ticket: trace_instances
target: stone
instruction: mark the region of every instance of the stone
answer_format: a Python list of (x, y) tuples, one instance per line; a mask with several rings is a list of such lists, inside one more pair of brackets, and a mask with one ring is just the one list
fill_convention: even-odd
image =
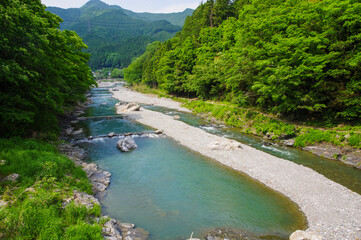
[(342, 150), (337, 147), (330, 145), (317, 145), (313, 146), (307, 146), (302, 149), (305, 150), (317, 155), (323, 157), (330, 159), (337, 159), (341, 157), (342, 155)]
[(105, 184), (97, 182), (93, 182), (93, 185), (92, 190), (95, 192), (104, 192), (107, 188), (107, 186)]
[(127, 232), (126, 235), (125, 240), (148, 240), (149, 234), (148, 232), (143, 229), (139, 228), (135, 228), (137, 229), (132, 229)]
[(93, 136), (89, 136), (88, 138), (89, 140), (93, 140), (95, 138)]
[(154, 133), (158, 135), (162, 134), (165, 132), (163, 130), (159, 129), (154, 132)]
[(87, 174), (88, 177), (90, 177), (93, 173), (97, 171), (98, 169), (97, 165), (93, 163), (89, 164), (85, 163), (84, 162), (83, 169)]
[(343, 137), (348, 140), (351, 136), (349, 135), (351, 134), (347, 134)]
[(65, 132), (67, 135), (71, 135), (74, 128), (67, 128), (65, 131)]
[(174, 120), (178, 120), (182, 118), (178, 115), (174, 115), (173, 118)]
[(209, 145), (209, 148), (212, 150), (239, 150), (243, 149), (240, 143), (236, 141), (227, 139), (222, 140), (224, 141), (218, 142), (214, 142)]
[(66, 199), (63, 203), (63, 207), (67, 206), (69, 204), (73, 201), (76, 205), (82, 205), (89, 209), (93, 208), (95, 204), (100, 205), (99, 201), (93, 196), (85, 193), (81, 192), (75, 190), (73, 196), (70, 198)]
[(16, 182), (17, 180), (20, 176), (20, 175), (15, 173), (10, 175), (9, 175), (3, 180), (6, 181)]
[(81, 110), (79, 110), (75, 112), (74, 115), (79, 116), (85, 113), (85, 111)]
[(137, 144), (135, 143), (134, 139), (128, 136), (126, 136), (126, 137), (122, 139), (117, 142), (117, 148), (121, 150), (123, 152), (128, 152), (132, 150), (133, 149), (137, 148)]
[(5, 165), (7, 161), (5, 160), (0, 160), (0, 166), (4, 166)]
[(104, 224), (103, 229), (103, 234), (104, 234), (106, 239), (122, 240), (122, 238), (121, 234), (117, 228), (117, 221), (115, 219), (111, 219)]
[(5, 200), (0, 200), (0, 208), (4, 208), (8, 206), (8, 202), (4, 201)]
[(83, 133), (83, 129), (82, 128), (78, 129), (80, 130), (74, 131), (70, 134), (75, 135), (82, 134)]
[(139, 111), (140, 109), (140, 105), (136, 103), (129, 103), (127, 104), (120, 105), (118, 104), (119, 105), (116, 104), (117, 109), (117, 113), (126, 113), (134, 111)]
[(284, 140), (283, 144), (287, 146), (294, 146), (295, 142), (295, 139), (287, 139), (289, 140)]
[(115, 136), (115, 134), (116, 133), (112, 132), (107, 135), (110, 139), (111, 138)]
[(322, 238), (321, 236), (317, 234), (312, 232), (309, 232), (298, 230), (291, 234), (289, 240), (322, 240)]
[(123, 231), (126, 232), (134, 228), (135, 226), (134, 224), (130, 223), (118, 223), (119, 228)]
[(111, 173), (107, 171), (103, 171), (103, 174), (109, 178), (113, 175)]
[(92, 182), (96, 182), (101, 183), (107, 186), (110, 184), (110, 180), (108, 176), (106, 175), (101, 171), (97, 171), (92, 174), (91, 173), (90, 179)]

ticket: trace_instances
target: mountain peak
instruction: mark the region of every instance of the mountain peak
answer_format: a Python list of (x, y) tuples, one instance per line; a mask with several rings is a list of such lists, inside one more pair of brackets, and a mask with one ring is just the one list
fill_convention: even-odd
[(112, 9), (121, 9), (121, 7), (113, 5), (109, 5), (105, 3), (100, 0), (89, 0), (88, 2), (81, 7), (81, 9)]

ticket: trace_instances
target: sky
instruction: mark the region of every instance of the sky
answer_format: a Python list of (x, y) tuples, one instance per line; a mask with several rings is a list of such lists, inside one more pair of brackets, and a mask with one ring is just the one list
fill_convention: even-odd
[[(135, 12), (143, 12), (162, 13), (179, 12), (183, 11), (187, 8), (195, 9), (200, 4), (202, 0), (101, 0), (104, 2), (111, 5), (118, 5), (125, 9), (131, 10)], [(63, 8), (78, 8), (85, 4), (89, 0), (41, 0), (44, 5), (49, 6), (53, 6)]]

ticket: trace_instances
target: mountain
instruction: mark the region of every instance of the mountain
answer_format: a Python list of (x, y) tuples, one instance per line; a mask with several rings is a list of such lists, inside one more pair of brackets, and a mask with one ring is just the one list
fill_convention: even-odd
[(151, 13), (138, 13), (127, 10), (124, 9), (124, 11), (127, 15), (132, 17), (149, 21), (154, 21), (165, 20), (176, 26), (183, 26), (186, 18), (187, 16), (191, 16), (194, 11), (194, 10), (188, 8), (182, 12), (174, 13), (157, 13), (159, 14)]
[[(65, 9), (54, 7), (48, 7), (47, 10), (61, 17), (64, 20), (60, 27), (65, 30), (72, 30), (82, 37), (84, 42), (88, 45), (88, 52), (92, 54), (89, 64), (92, 69), (96, 69), (108, 67), (113, 68), (120, 68), (128, 66), (133, 58), (140, 55), (145, 52), (146, 46), (150, 43), (156, 41), (164, 41), (171, 38), (181, 29), (180, 25), (185, 22), (185, 18), (193, 11), (188, 9), (181, 13), (163, 14), (141, 13), (136, 13), (124, 9), (119, 6), (109, 5), (99, 0), (91, 0), (80, 8)], [(177, 25), (172, 24), (169, 21), (176, 23)]]

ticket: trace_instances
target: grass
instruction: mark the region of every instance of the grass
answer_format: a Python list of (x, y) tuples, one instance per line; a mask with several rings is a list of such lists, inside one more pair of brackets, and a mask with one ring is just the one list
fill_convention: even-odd
[[(14, 138), (10, 139), (0, 139), (0, 159), (5, 160), (0, 167), (0, 177), (3, 178), (9, 174), (16, 173), (20, 175), (19, 179), (15, 182), (7, 181), (0, 182), (0, 199), (8, 202), (8, 206), (0, 209), (0, 239), (102, 239), (102, 225), (94, 221), (94, 217), (99, 217), (101, 213), (99, 204), (90, 209), (83, 206), (76, 206), (72, 204), (65, 207), (62, 206), (64, 200), (73, 194), (73, 190), (77, 190), (91, 193), (91, 186), (84, 171), (80, 168), (75, 166), (71, 160), (61, 155), (53, 145), (35, 140), (24, 140), (20, 138)], [(30, 191), (26, 188), (33, 188)]]

